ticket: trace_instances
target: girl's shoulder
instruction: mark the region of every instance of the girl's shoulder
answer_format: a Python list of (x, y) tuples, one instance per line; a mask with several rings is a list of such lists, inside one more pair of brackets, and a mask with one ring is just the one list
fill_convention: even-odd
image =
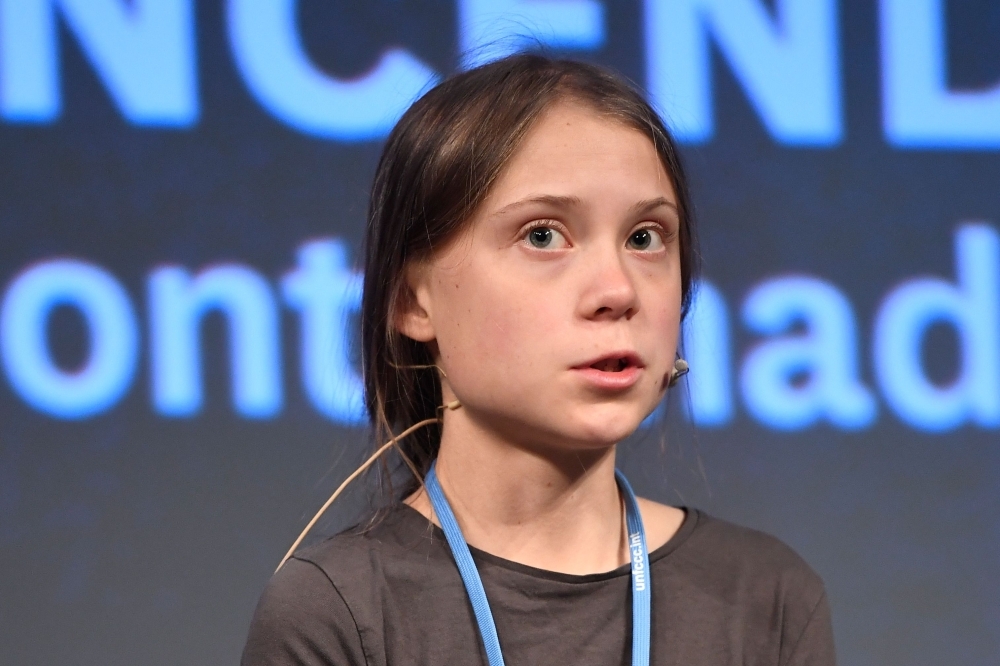
[(419, 515), (409, 509), (394, 508), (366, 528), (354, 527), (300, 549), (270, 579), (258, 603), (251, 625), (242, 661), (243, 666), (280, 666), (304, 663), (369, 664), (361, 638), (362, 628), (379, 627), (382, 610), (379, 598), (401, 581), (422, 581), (433, 585), (443, 569), (440, 549)]
[(694, 558), (720, 571), (731, 571), (735, 574), (754, 572), (758, 578), (770, 576), (799, 577), (821, 584), (819, 577), (807, 563), (791, 546), (772, 534), (715, 517), (697, 509), (687, 509), (688, 516), (685, 522), (694, 521), (684, 557)]
[(374, 518), (295, 552), (294, 559), (310, 564), (321, 572), (331, 585), (348, 601), (380, 596), (387, 589), (408, 589), (420, 582), (429, 586), (447, 585), (457, 571), (445, 539), (439, 528), (414, 509), (400, 502), (378, 514)]
[(745, 606), (746, 610), (772, 608), (776, 605), (792, 610), (800, 617), (809, 617), (817, 608), (826, 604), (825, 586), (820, 576), (792, 547), (771, 534), (717, 518), (697, 509), (686, 509), (684, 523), (670, 542), (658, 551), (651, 552), (654, 586), (657, 580), (656, 568), (668, 568), (684, 589), (693, 590), (732, 607)]

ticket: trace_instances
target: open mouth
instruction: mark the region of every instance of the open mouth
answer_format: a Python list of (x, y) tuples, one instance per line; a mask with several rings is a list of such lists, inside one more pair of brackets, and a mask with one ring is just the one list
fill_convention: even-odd
[(638, 382), (644, 367), (642, 359), (636, 353), (626, 350), (612, 352), (603, 357), (575, 367), (580, 373), (580, 377), (598, 390), (603, 391), (620, 391), (627, 390)]
[(603, 372), (621, 372), (631, 365), (630, 360), (624, 357), (617, 358), (611, 358), (603, 359), (591, 365), (590, 367)]

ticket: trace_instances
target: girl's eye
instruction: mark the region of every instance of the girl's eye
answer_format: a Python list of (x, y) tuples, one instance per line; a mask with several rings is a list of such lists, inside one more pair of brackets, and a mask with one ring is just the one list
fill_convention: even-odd
[(628, 248), (643, 251), (655, 251), (663, 248), (663, 240), (659, 233), (652, 229), (647, 228), (634, 231), (630, 236), (627, 242)]
[(564, 247), (568, 245), (567, 241), (562, 233), (550, 227), (542, 227), (531, 228), (527, 235), (527, 240), (531, 246), (540, 249), (555, 249)]

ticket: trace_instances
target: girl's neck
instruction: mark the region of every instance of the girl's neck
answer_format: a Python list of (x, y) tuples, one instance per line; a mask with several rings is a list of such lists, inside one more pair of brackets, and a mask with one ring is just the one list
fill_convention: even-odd
[[(584, 574), (608, 571), (629, 561), (624, 532), (622, 506), (614, 476), (615, 450), (613, 446), (580, 451), (541, 450), (513, 443), (468, 418), (467, 414), (457, 413), (447, 417), (436, 466), (438, 478), (468, 543), (496, 556), (541, 569), (565, 573)], [(425, 493), (421, 489), (405, 501), (437, 523)]]

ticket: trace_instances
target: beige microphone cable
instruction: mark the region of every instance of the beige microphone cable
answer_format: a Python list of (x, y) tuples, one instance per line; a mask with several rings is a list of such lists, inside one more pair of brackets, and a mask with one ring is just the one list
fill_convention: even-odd
[[(384, 454), (389, 448), (396, 446), (404, 461), (416, 478), (422, 483), (422, 479), (412, 462), (398, 446), (398, 441), (404, 438), (415, 431), (430, 424), (444, 421), (441, 415), (436, 417), (423, 420), (411, 426), (384, 444), (346, 479), (336, 490), (305, 527), (281, 560), (275, 572), (279, 570), (292, 555), (312, 528), (347, 486)], [(673, 386), (689, 369), (688, 363), (683, 358), (678, 358), (671, 371), (666, 378), (668, 386)], [(444, 409), (455, 410), (462, 406), (458, 399), (438, 407), (439, 412)], [(394, 366), (393, 367), (406, 367), (419, 369), (428, 368), (436, 368), (443, 376), (447, 377), (443, 369), (436, 365)]]
[[(308, 523), (281, 560), (275, 572), (279, 570), (292, 555), (316, 523), (348, 485), (392, 447), (397, 446), (399, 441), (415, 431), (430, 424), (441, 422), (443, 418), (435, 417), (423, 420), (411, 426), (384, 444), (350, 475), (342, 483)], [(457, 409), (462, 405), (457, 399), (438, 408), (453, 410)], [(402, 456), (407, 465), (417, 478), (422, 481), (409, 458), (400, 450)]]

